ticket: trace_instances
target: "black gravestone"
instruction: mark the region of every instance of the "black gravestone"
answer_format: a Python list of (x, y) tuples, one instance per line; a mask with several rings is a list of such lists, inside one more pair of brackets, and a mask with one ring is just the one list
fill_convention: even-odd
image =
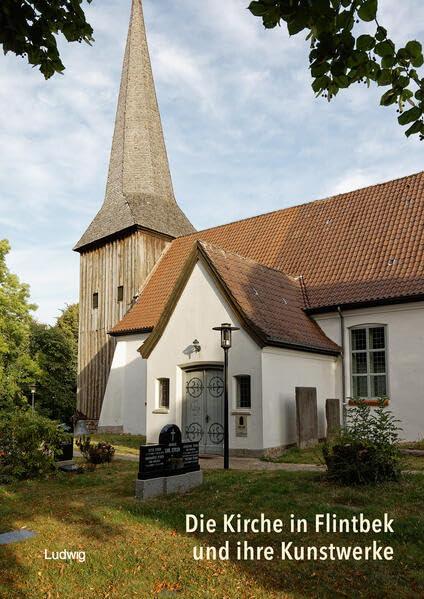
[(163, 427), (160, 433), (159, 438), (159, 445), (169, 445), (167, 446), (176, 445), (180, 445), (182, 441), (182, 436), (181, 431), (178, 426), (174, 424), (170, 424)]
[(177, 475), (200, 470), (199, 459), (199, 442), (181, 442), (182, 437), (181, 432), (178, 426), (173, 424), (164, 426), (159, 436), (159, 444), (155, 444), (140, 446), (140, 455), (138, 479), (143, 480), (160, 477)]

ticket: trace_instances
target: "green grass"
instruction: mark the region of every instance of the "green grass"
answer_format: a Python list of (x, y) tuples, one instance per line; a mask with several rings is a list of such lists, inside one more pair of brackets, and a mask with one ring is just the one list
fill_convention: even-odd
[[(372, 488), (343, 488), (330, 485), (314, 473), (213, 471), (206, 473), (204, 485), (185, 495), (163, 497), (143, 503), (133, 499), (137, 463), (117, 461), (112, 464), (99, 467), (96, 472), (79, 475), (60, 475), (57, 479), (24, 482), (0, 487), (0, 533), (25, 526), (38, 532), (37, 536), (19, 544), (0, 546), (0, 596), (13, 599), (68, 598), (100, 599), (147, 598), (175, 596), (160, 590), (179, 590), (178, 597), (190, 599), (242, 599), (367, 598), (392, 598), (403, 599), (420, 596), (424, 587), (424, 475), (406, 476), (400, 484), (389, 484)], [(331, 512), (346, 517), (363, 512), (368, 517), (381, 517), (386, 511), (395, 521), (395, 535), (380, 535), (381, 542), (393, 546), (396, 555), (394, 562), (294, 562), (280, 561), (240, 562), (233, 558), (224, 562), (195, 562), (192, 557), (193, 545), (212, 543), (218, 545), (227, 539), (222, 533), (189, 535), (185, 533), (185, 513), (203, 514), (221, 521), (223, 514), (233, 512), (252, 518), (263, 512), (267, 517), (282, 518), (286, 523), (292, 513), (312, 521), (316, 513)], [(311, 531), (291, 537), (296, 544), (367, 544), (375, 537), (371, 535), (341, 535), (317, 534)], [(54, 551), (64, 549), (87, 551), (86, 563), (45, 561), (44, 550)], [(282, 539), (290, 539), (290, 534), (280, 535), (241, 535), (253, 544), (278, 546)], [(234, 534), (230, 539), (233, 544), (237, 538)]]
[(117, 453), (123, 453), (135, 455), (139, 455), (139, 449), (140, 445), (145, 444), (146, 440), (145, 436), (141, 435), (120, 434), (100, 433), (98, 434), (91, 435), (91, 440), (96, 443), (101, 442), (106, 442), (111, 444), (114, 446)]
[(424, 439), (413, 442), (408, 442), (402, 443), (402, 446), (403, 448), (420, 450), (424, 450)]
[(422, 457), (406, 455), (402, 455), (402, 469), (405, 470), (424, 471), (424, 456)]
[[(325, 464), (322, 453), (323, 444), (321, 443), (314, 447), (303, 449), (296, 447), (289, 448), (280, 455), (274, 458), (264, 458), (265, 461), (271, 461), (277, 463), (308, 464), (324, 465)], [(418, 456), (402, 455), (402, 470), (411, 470), (424, 471), (424, 457)]]
[(265, 458), (266, 461), (270, 461), (278, 463), (308, 464), (315, 464), (320, 465), (324, 464), (322, 453), (322, 449), (323, 443), (311, 448), (300, 449), (297, 447), (291, 447), (283, 451), (279, 456), (271, 458)]

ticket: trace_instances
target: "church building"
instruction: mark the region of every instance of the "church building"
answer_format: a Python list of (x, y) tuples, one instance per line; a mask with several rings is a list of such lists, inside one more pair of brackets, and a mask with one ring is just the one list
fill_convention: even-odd
[(401, 437), (412, 440), (424, 437), (424, 172), (362, 189), (197, 232), (175, 202), (147, 45), (141, 0), (133, 0), (104, 204), (76, 246), (81, 258), (78, 410), (103, 430), (147, 435), (147, 442), (157, 442), (160, 429), (167, 423), (178, 423), (186, 440), (199, 441), (202, 452), (220, 453), (223, 441), (223, 354), (218, 333), (212, 329), (225, 321), (241, 329), (234, 332), (229, 366), (230, 446), (232, 453), (257, 454), (276, 450), (296, 442), (295, 387), (316, 387), (318, 403), (319, 437), (325, 437), (325, 399), (338, 398), (347, 408), (358, 397), (373, 405), (384, 396), (402, 426)]

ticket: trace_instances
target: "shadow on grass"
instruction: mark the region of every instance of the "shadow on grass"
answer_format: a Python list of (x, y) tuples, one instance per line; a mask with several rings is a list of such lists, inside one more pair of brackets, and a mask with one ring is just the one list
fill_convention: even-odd
[[(96, 472), (77, 475), (60, 473), (55, 477), (42, 481), (38, 480), (24, 481), (6, 485), (0, 485), (0, 532), (7, 532), (24, 527), (37, 533), (33, 540), (37, 543), (43, 539), (43, 531), (38, 530), (38, 522), (48, 518), (58, 536), (53, 538), (54, 543), (62, 543), (66, 548), (66, 540), (60, 532), (64, 525), (71, 526), (83, 545), (86, 540), (95, 540), (105, 543), (113, 543), (114, 537), (121, 534), (119, 526), (114, 525), (95, 513), (98, 508), (107, 504), (109, 499), (122, 494), (122, 476), (111, 468), (103, 466), (100, 478)], [(30, 596), (23, 586), (21, 581), (28, 580), (29, 574), (28, 568), (23, 565), (20, 555), (30, 553), (32, 540), (26, 540), (22, 542), (0, 546), (0, 597), (14, 597), (25, 599)], [(49, 538), (44, 542), (47, 549), (53, 539)]]
[[(350, 488), (336, 487), (324, 482), (319, 474), (272, 471), (256, 472), (215, 471), (206, 473), (204, 485), (187, 494), (163, 497), (143, 503), (133, 499), (137, 463), (117, 462), (110, 467), (103, 467), (95, 473), (76, 476), (60, 476), (57, 480), (27, 482), (0, 488), (0, 526), (2, 531), (15, 529), (23, 525), (37, 531), (38, 518), (46, 518), (55, 535), (60, 538), (61, 524), (69, 525), (83, 544), (94, 539), (111, 548), (128, 545), (128, 557), (132, 548), (137, 547), (148, 529), (159, 538), (158, 553), (145, 556), (151, 570), (160, 577), (165, 563), (170, 583), (182, 582), (182, 597), (200, 597), (208, 565), (195, 563), (191, 554), (193, 545), (220, 545), (229, 539), (234, 549), (236, 539), (247, 540), (253, 545), (273, 546), (278, 557), (272, 561), (237, 561), (233, 550), (230, 559), (233, 569), (220, 571), (227, 582), (232, 576), (236, 586), (226, 593), (228, 597), (257, 597), (249, 592), (249, 587), (263, 589), (262, 597), (367, 597), (371, 598), (420, 596), (424, 581), (423, 543), (424, 476), (407, 476), (400, 485), (391, 484), (373, 488)], [(224, 513), (240, 513), (244, 518), (257, 517), (262, 512), (269, 518), (280, 518), (287, 524), (291, 514), (307, 519), (311, 525), (316, 513), (332, 512), (342, 517), (352, 516), (362, 510), (368, 518), (381, 518), (385, 511), (395, 518), (395, 535), (379, 535), (381, 542), (395, 548), (395, 562), (289, 562), (278, 559), (281, 540), (293, 541), (298, 545), (327, 545), (331, 542), (341, 545), (369, 544), (375, 536), (371, 535), (340, 535), (304, 533), (293, 536), (289, 534), (225, 535), (219, 531), (213, 535), (185, 533), (185, 516), (190, 513), (216, 519), (220, 530)], [(0, 547), (0, 597), (4, 588), (8, 589), (7, 597), (27, 599), (36, 595), (26, 592), (20, 584), (30, 576), (19, 544)], [(222, 585), (219, 576), (207, 580), (209, 597), (223, 596)], [(131, 539), (122, 534), (121, 522), (131, 529)], [(116, 568), (129, 567), (118, 561)], [(236, 585), (244, 585), (237, 596)], [(162, 563), (155, 563), (159, 556)]]
[[(134, 503), (126, 508), (134, 517), (157, 521), (180, 534), (191, 538), (194, 545), (222, 545), (228, 539), (233, 549), (230, 559), (239, 570), (242, 579), (253, 580), (271, 596), (310, 597), (346, 597), (392, 598), (418, 596), (424, 579), (422, 571), (424, 565), (423, 554), (424, 524), (422, 516), (424, 505), (424, 477), (406, 477), (401, 484), (389, 484), (372, 488), (352, 488), (338, 487), (325, 482), (320, 474), (276, 472), (244, 473), (209, 472), (203, 487), (183, 496), (160, 498), (144, 503)], [(185, 514), (190, 513), (216, 519), (218, 528), (222, 530), (223, 514), (241, 513), (244, 518), (257, 518), (262, 511), (269, 518), (280, 518), (288, 524), (291, 514), (308, 520), (311, 532), (293, 535), (286, 530), (283, 534), (225, 534), (218, 531), (213, 534), (187, 534), (185, 530)], [(395, 548), (395, 561), (389, 562), (321, 561), (281, 561), (281, 541), (291, 541), (298, 546), (343, 545), (370, 545), (374, 538)], [(371, 518), (382, 518), (385, 511), (395, 518), (395, 534), (359, 535), (314, 533), (313, 526), (316, 513), (332, 512), (345, 519), (358, 514), (358, 510)], [(240, 561), (236, 559), (235, 545), (237, 540), (247, 540), (251, 546), (273, 546), (275, 557), (273, 561)]]

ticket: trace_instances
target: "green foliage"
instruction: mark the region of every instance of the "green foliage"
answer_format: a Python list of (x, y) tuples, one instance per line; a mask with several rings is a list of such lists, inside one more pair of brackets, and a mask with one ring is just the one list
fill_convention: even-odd
[(96, 444), (91, 443), (89, 436), (88, 438), (83, 438), (76, 442), (77, 445), (82, 454), (87, 461), (92, 464), (98, 464), (107, 463), (111, 462), (113, 457), (115, 453), (115, 448), (110, 444), (106, 442), (100, 442)]
[(366, 402), (360, 401), (348, 411), (348, 422), (346, 427), (338, 438), (331, 444), (326, 444), (323, 449), (323, 453), (330, 479), (343, 484), (374, 484), (392, 480), (395, 481), (399, 479), (401, 470), (400, 462), (398, 421), (387, 407), (387, 401), (383, 397), (374, 411)]
[(78, 304), (67, 306), (63, 311), (55, 326), (51, 327), (34, 321), (31, 312), (37, 307), (29, 302), (29, 287), (19, 281), (18, 277), (9, 271), (6, 264), (6, 257), (11, 248), (7, 241), (0, 242), (0, 409), (28, 404), (30, 383), (37, 382), (36, 405), (45, 416), (68, 420), (75, 410), (76, 398), (77, 348), (78, 342)]
[(0, 241), (0, 409), (26, 405), (28, 402), (30, 385), (35, 382), (37, 386), (36, 399), (37, 408), (46, 416), (68, 421), (74, 412), (76, 403), (76, 385), (78, 342), (78, 304), (66, 306), (54, 327), (34, 322), (31, 312), (37, 307), (29, 302), (29, 287), (19, 281), (18, 277), (9, 271), (6, 264), (6, 257), (10, 247), (6, 240)]
[(62, 442), (66, 441), (69, 436), (60, 429), (56, 423), (27, 408), (16, 408), (0, 411), (0, 482), (9, 482), (16, 479), (38, 478), (45, 475), (54, 469), (54, 456), (60, 452)]
[(0, 240), (0, 407), (10, 407), (15, 404), (22, 405), (26, 402), (29, 384), (40, 375), (40, 368), (29, 352), (30, 334), (30, 327), (32, 320), (31, 312), (36, 308), (29, 301), (29, 287), (19, 281), (18, 277), (9, 271), (6, 264), (6, 257), (11, 248), (6, 240)]
[[(38, 411), (51, 418), (59, 419), (68, 422), (75, 411), (76, 405), (77, 350), (77, 338), (75, 339), (73, 328), (78, 317), (78, 306), (73, 305), (65, 309), (57, 324), (52, 327), (47, 325), (34, 322), (31, 327), (31, 335), (30, 352), (35, 357), (40, 370), (40, 374), (37, 380), (36, 406)], [(68, 326), (69, 319), (72, 326)]]
[[(254, 16), (262, 18), (265, 28), (274, 28), (284, 22), (290, 35), (295, 35), (304, 30), (308, 31), (307, 38), (311, 46), (309, 57), (310, 70), (313, 78), (312, 87), (317, 96), (325, 97), (329, 101), (339, 93), (340, 89), (348, 88), (355, 83), (364, 83), (369, 86), (372, 81), (379, 86), (391, 86), (382, 96), (379, 104), (384, 106), (397, 105), (397, 110), (400, 115), (398, 119), (400, 125), (407, 125), (413, 123), (405, 132), (408, 137), (417, 133), (424, 140), (424, 77), (420, 77), (416, 69), (424, 65), (424, 57), (421, 43), (415, 40), (409, 41), (402, 47), (397, 50), (393, 41), (388, 38), (388, 32), (377, 20), (378, 0), (257, 0), (250, 3), (249, 10)], [(373, 29), (364, 35), (361, 22), (370, 24)], [(404, 112), (406, 104), (411, 106), (413, 111)], [(357, 36), (355, 28), (360, 25), (361, 34)]]
[(65, 309), (61, 310), (62, 314), (57, 320), (57, 327), (65, 332), (70, 339), (74, 339), (73, 340), (77, 348), (78, 343), (79, 329), (79, 306), (77, 303), (75, 304), (66, 305)]
[[(87, 21), (82, 6), (84, 0), (54, 0), (47, 2), (43, 0), (2, 0), (0, 4), (0, 43), (3, 47), (4, 53), (11, 52), (19, 56), (25, 56), (30, 64), (38, 67), (46, 79), (57, 73), (62, 73), (65, 69), (58, 50), (56, 36), (62, 34), (68, 42), (85, 42), (91, 44), (92, 40), (93, 29)], [(88, 4), (92, 0), (87, 0)]]

